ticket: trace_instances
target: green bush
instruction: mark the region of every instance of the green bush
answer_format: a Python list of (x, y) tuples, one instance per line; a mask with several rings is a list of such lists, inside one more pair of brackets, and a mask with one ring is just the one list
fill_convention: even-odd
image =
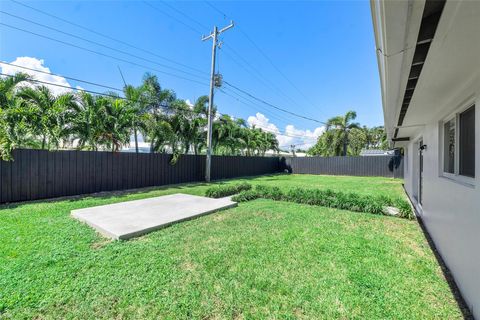
[(255, 188), (255, 192), (257, 192), (258, 196), (262, 198), (274, 200), (283, 200), (284, 195), (280, 189), (281, 188), (261, 185), (257, 185)]
[(219, 198), (237, 194), (243, 191), (249, 190), (253, 187), (251, 185), (245, 182), (242, 183), (230, 185), (219, 185), (211, 187), (210, 188), (206, 190), (206, 196), (212, 198)]
[(285, 193), (281, 191), (278, 187), (273, 187), (262, 185), (257, 185), (254, 190), (243, 191), (232, 199), (233, 201), (242, 202), (248, 201), (260, 198), (275, 200), (280, 200), (303, 204), (323, 206), (333, 208), (341, 209), (358, 212), (363, 212), (377, 214), (384, 214), (384, 207), (389, 206), (393, 206), (398, 208), (400, 212), (400, 217), (412, 219), (413, 215), (409, 203), (403, 198), (394, 199), (384, 196), (371, 196), (352, 193), (337, 192), (329, 189), (324, 190), (318, 189), (311, 189), (295, 188), (290, 190)]
[(399, 198), (394, 201), (393, 206), (399, 209), (400, 213), (400, 217), (406, 218), (409, 219), (414, 219), (415, 216), (414, 215), (412, 208), (410, 204), (407, 200), (400, 198)]
[(257, 199), (259, 198), (259, 195), (257, 191), (253, 190), (246, 190), (232, 197), (232, 201), (239, 202), (245, 202)]

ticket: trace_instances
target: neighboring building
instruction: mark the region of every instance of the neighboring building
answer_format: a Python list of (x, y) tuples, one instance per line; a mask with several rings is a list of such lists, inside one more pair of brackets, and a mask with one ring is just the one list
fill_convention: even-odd
[(475, 317), (480, 318), (480, 118), (480, 1), (401, 1), (371, 0), (371, 5), (380, 75), (385, 124), (389, 138), (396, 147), (403, 147), (405, 152), (405, 187), (436, 246), (453, 276), (462, 294)]
[(389, 150), (371, 149), (364, 149), (360, 152), (360, 156), (382, 156), (391, 155), (395, 155), (395, 150)]

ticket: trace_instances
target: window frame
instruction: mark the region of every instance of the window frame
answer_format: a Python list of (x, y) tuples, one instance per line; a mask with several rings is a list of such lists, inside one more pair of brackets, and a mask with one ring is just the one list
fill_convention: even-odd
[[(475, 115), (477, 111), (477, 104), (474, 99), (470, 99), (454, 112), (450, 114), (442, 120), (440, 122), (440, 139), (439, 143), (440, 157), (440, 176), (465, 184), (469, 186), (475, 186), (476, 177), (478, 176), (477, 169), (475, 166), (475, 177), (460, 175), (460, 115), (471, 108), (471, 107), (475, 107)], [(445, 124), (453, 119), (455, 119), (455, 144), (454, 169), (454, 173), (445, 172), (445, 140)], [(475, 159), (474, 162), (476, 165), (476, 154), (474, 154)], [(477, 124), (475, 120), (475, 131), (477, 130), (476, 128)]]
[[(446, 118), (441, 122), (442, 126), (441, 131), (442, 129), (441, 139), (442, 147), (441, 160), (442, 158), (441, 168), (443, 176), (450, 178), (455, 178), (458, 172), (457, 167), (459, 158), (458, 149), (458, 142), (459, 138), (458, 131), (458, 127), (459, 119), (458, 115), (460, 112), (453, 114)], [(445, 125), (452, 120), (454, 120), (455, 126), (455, 133), (454, 142), (455, 146), (454, 151), (454, 168), (453, 173), (447, 172), (445, 170)]]

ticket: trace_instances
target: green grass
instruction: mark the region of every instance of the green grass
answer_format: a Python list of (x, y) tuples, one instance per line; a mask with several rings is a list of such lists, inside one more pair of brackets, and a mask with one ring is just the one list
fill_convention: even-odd
[[(258, 199), (235, 208), (171, 226), (137, 239), (125, 242), (111, 242), (102, 238), (91, 229), (68, 216), (72, 209), (180, 192), (202, 195), (208, 185), (187, 185), (122, 195), (42, 202), (0, 207), (0, 318), (78, 318), (83, 319), (116, 318), (139, 319), (244, 318), (248, 319), (281, 318), (436, 319), (452, 319), (462, 317), (438, 265), (416, 222), (390, 217)], [(293, 185), (334, 187), (324, 181), (329, 177), (277, 176), (248, 179), (252, 184)], [(373, 192), (385, 188), (369, 179), (363, 178), (363, 184)], [(389, 183), (384, 192), (399, 190), (391, 180), (382, 179)], [(362, 178), (355, 178), (354, 184), (360, 187)], [(339, 178), (338, 184), (347, 183), (348, 178)]]
[(330, 189), (334, 191), (351, 192), (366, 195), (383, 195), (391, 197), (406, 197), (402, 185), (403, 179), (394, 179), (379, 177), (363, 177), (341, 176), (312, 175), (302, 174), (292, 174), (290, 175), (281, 175), (258, 177), (251, 180), (245, 179), (253, 184), (259, 184), (277, 186), (284, 190), (292, 189), (296, 187), (309, 188)]

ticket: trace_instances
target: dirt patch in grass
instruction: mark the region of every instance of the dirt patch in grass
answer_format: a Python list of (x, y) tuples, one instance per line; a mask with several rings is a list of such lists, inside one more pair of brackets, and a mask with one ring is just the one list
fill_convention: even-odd
[(93, 242), (91, 246), (92, 249), (97, 250), (101, 249), (112, 242), (112, 241), (113, 240), (102, 237), (97, 241)]

